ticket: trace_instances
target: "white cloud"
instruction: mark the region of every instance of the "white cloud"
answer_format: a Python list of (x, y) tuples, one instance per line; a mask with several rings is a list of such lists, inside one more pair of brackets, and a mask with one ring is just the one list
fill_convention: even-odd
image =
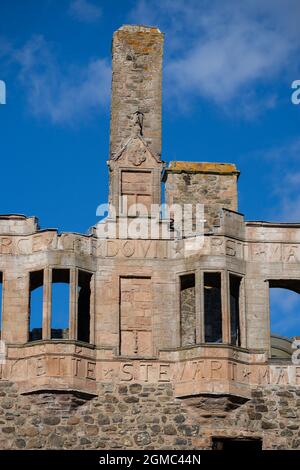
[(268, 213), (268, 218), (275, 221), (300, 223), (300, 196), (299, 192), (300, 182), (300, 173), (299, 169), (300, 155), (300, 137), (282, 146), (260, 151), (251, 156), (255, 159), (263, 159), (271, 170), (269, 174), (271, 183), (271, 195), (274, 202)]
[(86, 0), (72, 0), (70, 4), (69, 11), (72, 16), (78, 20), (89, 23), (96, 21), (102, 16), (102, 11), (100, 7)]
[[(277, 100), (271, 85), (275, 78), (297, 68), (299, 61), (300, 44), (298, 40), (299, 34), (300, 4), (298, 0), (287, 0), (283, 2), (279, 0), (246, 0), (242, 2), (235, 0), (228, 0), (224, 2), (201, 0), (166, 0), (162, 2), (158, 0), (147, 1), (141, 0), (130, 16), (133, 21), (158, 25), (166, 34), (167, 49), (165, 75), (169, 97), (176, 98), (180, 101), (197, 96), (207, 99), (223, 107), (232, 108), (232, 104), (248, 117), (266, 108), (275, 106)], [(263, 93), (255, 93), (256, 85), (267, 85)]]
[(277, 209), (272, 211), (276, 215), (276, 219), (285, 222), (293, 222), (300, 223), (300, 196), (299, 192), (300, 182), (300, 172), (296, 173), (286, 174), (283, 173), (280, 179), (277, 183), (274, 193), (278, 200), (278, 204)]
[(109, 98), (111, 71), (109, 64), (105, 59), (93, 59), (82, 68), (74, 65), (62, 66), (58, 63), (50, 45), (42, 36), (34, 36), (21, 48), (14, 52), (14, 59), (19, 66), (19, 77), (26, 92), (29, 106), (32, 113), (37, 116), (49, 118), (55, 123), (72, 123), (89, 116), (91, 112), (107, 106)]
[(277, 146), (276, 148), (272, 148), (265, 151), (260, 151), (258, 156), (262, 156), (267, 160), (274, 164), (281, 162), (300, 162), (300, 137), (282, 146)]

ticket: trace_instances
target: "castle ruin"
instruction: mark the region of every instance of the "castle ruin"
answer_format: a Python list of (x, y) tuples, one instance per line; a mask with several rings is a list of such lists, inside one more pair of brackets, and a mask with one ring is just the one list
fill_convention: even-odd
[[(269, 311), (269, 288), (282, 287), (300, 293), (300, 224), (257, 222), (247, 222), (238, 210), (237, 183), (239, 172), (233, 163), (172, 162), (166, 167), (161, 156), (163, 34), (157, 28), (125, 25), (114, 33), (112, 49), (112, 86), (109, 169), (109, 214), (85, 235), (40, 229), (36, 218), (17, 215), (0, 216), (0, 281), (2, 285), (2, 309), (1, 338), (5, 345), (5, 360), (0, 367), (0, 449), (202, 449), (221, 448), (229, 441), (265, 449), (300, 449), (300, 364), (292, 363), (290, 343), (281, 338), (271, 338)], [(203, 204), (202, 233), (195, 231), (196, 221), (191, 208), (192, 230), (179, 233), (178, 218), (158, 212), (154, 224), (149, 214), (162, 200), (162, 186), (167, 207)], [(52, 295), (57, 284), (67, 284), (69, 311), (65, 329), (56, 326)], [(32, 296), (37, 289), (42, 289), (39, 326), (32, 327)], [(133, 225), (137, 221), (148, 230), (148, 236), (134, 237), (124, 233), (124, 223)]]

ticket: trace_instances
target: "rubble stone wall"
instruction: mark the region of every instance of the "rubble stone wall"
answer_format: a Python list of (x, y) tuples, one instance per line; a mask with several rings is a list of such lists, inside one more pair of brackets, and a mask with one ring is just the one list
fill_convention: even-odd
[(81, 396), (77, 396), (69, 392), (53, 393), (48, 392), (26, 395), (19, 395), (16, 385), (8, 381), (0, 380), (0, 449), (182, 449), (210, 449), (212, 437), (251, 438), (262, 438), (263, 449), (300, 449), (300, 389), (277, 386), (252, 390), (252, 400), (246, 401), (220, 396), (195, 397), (183, 400), (174, 398), (171, 384), (99, 384), (98, 397), (88, 400)]
[(204, 204), (204, 213), (206, 221), (206, 228), (211, 230), (214, 225), (220, 225), (221, 208), (226, 208), (235, 211), (237, 210), (237, 178), (239, 173), (233, 164), (204, 163), (184, 162), (171, 162), (170, 167), (166, 169), (165, 182), (166, 180), (166, 202), (172, 204)]

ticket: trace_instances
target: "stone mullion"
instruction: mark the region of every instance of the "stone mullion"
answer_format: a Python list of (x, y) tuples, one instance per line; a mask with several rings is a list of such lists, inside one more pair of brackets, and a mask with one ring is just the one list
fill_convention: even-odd
[(243, 277), (242, 276), (240, 286), (239, 307), (239, 312), (240, 316), (239, 320), (240, 334), (240, 341), (241, 347), (247, 348), (247, 342), (246, 321), (246, 309), (245, 288), (245, 278)]
[(70, 291), (69, 314), (69, 339), (74, 340), (78, 339), (77, 338), (77, 302), (78, 284), (77, 279), (78, 281), (78, 270), (75, 268), (70, 270)]
[(43, 315), (42, 336), (43, 340), (51, 339), (51, 323), (52, 301), (52, 269), (47, 267), (44, 271), (44, 275), (43, 290), (44, 288), (43, 297)]
[(203, 290), (203, 273), (198, 269), (195, 274), (195, 296), (196, 330), (196, 344), (204, 343), (204, 313)]
[(95, 291), (96, 293), (95, 284), (95, 274), (93, 274), (91, 279), (90, 288), (91, 289), (90, 294), (90, 337), (89, 342), (93, 344), (95, 343)]
[(176, 283), (176, 300), (177, 298), (176, 307), (177, 319), (176, 326), (177, 324), (176, 333), (176, 345), (177, 347), (181, 347), (182, 343), (182, 321), (181, 300), (181, 283), (180, 276), (177, 276)]
[(221, 273), (221, 288), (222, 310), (222, 339), (223, 343), (228, 344), (230, 344), (230, 316), (229, 299), (228, 290), (229, 286), (228, 279), (228, 272), (226, 271)]
[(273, 357), (272, 356), (271, 345), (271, 321), (270, 300), (270, 290), (269, 285), (270, 285), (268, 280), (265, 280), (263, 285), (264, 303), (266, 307), (265, 308), (265, 312), (264, 317), (267, 318), (267, 331), (266, 338), (268, 338), (268, 350), (269, 358)]

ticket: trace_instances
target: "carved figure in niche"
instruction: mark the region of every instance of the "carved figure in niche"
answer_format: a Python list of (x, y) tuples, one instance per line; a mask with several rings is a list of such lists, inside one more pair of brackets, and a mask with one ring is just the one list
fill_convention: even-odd
[(134, 128), (136, 132), (137, 135), (143, 135), (143, 127), (144, 115), (142, 112), (138, 111), (137, 110), (134, 114)]

